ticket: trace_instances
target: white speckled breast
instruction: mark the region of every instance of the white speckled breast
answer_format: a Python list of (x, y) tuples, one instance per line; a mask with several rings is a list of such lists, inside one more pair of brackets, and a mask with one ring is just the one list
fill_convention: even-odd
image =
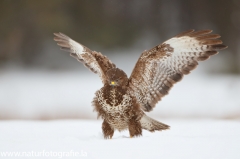
[[(115, 94), (116, 93), (113, 89), (110, 94), (111, 98), (111, 101), (107, 102), (106, 100), (110, 100), (108, 99), (104, 99), (103, 94), (104, 93), (100, 90), (97, 94), (97, 98), (99, 103), (102, 107), (102, 109), (107, 115), (105, 118), (107, 121), (114, 129), (123, 130), (127, 128), (128, 128), (128, 121), (129, 115), (126, 114), (129, 110), (132, 105), (132, 99), (130, 95), (128, 94), (124, 94), (122, 100), (123, 101), (117, 101), (119, 100), (114, 97), (116, 97)], [(121, 104), (116, 104), (119, 103)]]

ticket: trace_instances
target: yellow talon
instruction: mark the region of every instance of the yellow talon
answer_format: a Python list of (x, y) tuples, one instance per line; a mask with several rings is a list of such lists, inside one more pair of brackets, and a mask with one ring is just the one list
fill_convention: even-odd
[(130, 138), (132, 138), (134, 137), (130, 135)]

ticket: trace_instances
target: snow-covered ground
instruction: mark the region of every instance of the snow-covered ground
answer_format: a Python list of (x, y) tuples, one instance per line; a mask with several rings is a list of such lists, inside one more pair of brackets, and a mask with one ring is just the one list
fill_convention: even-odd
[[(20, 156), (23, 158), (66, 158), (84, 158), (107, 159), (140, 158), (189, 159), (240, 159), (240, 76), (228, 75), (216, 75), (204, 74), (201, 67), (194, 71), (173, 87), (168, 96), (164, 97), (162, 101), (158, 103), (152, 112), (148, 113), (149, 117), (158, 118), (162, 122), (171, 126), (171, 129), (166, 131), (151, 133), (147, 131), (143, 131), (143, 136), (138, 138), (129, 139), (128, 131), (120, 132), (116, 132), (112, 140), (104, 140), (101, 131), (101, 121), (93, 120), (82, 120), (84, 119), (96, 119), (96, 115), (91, 104), (92, 99), (96, 90), (102, 87), (101, 82), (97, 76), (89, 71), (79, 64), (77, 69), (65, 71), (49, 71), (38, 69), (17, 68), (13, 66), (0, 69), (0, 119), (39, 119), (74, 118), (82, 118), (81, 120), (47, 120), (43, 121), (37, 120), (0, 120), (0, 158), (10, 158), (6, 156)], [(126, 62), (132, 59), (118, 59), (110, 58), (129, 75), (133, 67), (134, 63)]]
[(154, 159), (158, 158), (169, 159), (240, 159), (240, 120), (209, 120), (197, 119), (191, 120), (161, 119), (161, 121), (171, 126), (171, 129), (166, 131), (151, 133), (143, 130), (143, 136), (136, 138), (129, 138), (128, 130), (120, 133), (116, 132), (111, 140), (104, 140), (101, 131), (101, 121), (87, 120), (63, 120), (41, 121), (32, 121), (16, 120), (0, 121), (0, 158), (10, 158), (6, 156), (20, 156), (23, 158), (73, 158), (116, 159), (131, 159), (135, 158), (139, 159), (143, 158)]

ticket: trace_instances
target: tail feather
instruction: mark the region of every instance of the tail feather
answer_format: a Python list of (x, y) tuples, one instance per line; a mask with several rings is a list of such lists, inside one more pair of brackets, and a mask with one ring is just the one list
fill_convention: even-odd
[(143, 129), (149, 130), (150, 132), (159, 131), (165, 130), (170, 128), (171, 127), (167, 125), (157, 121), (149, 117), (145, 114), (144, 114), (140, 120), (141, 125)]

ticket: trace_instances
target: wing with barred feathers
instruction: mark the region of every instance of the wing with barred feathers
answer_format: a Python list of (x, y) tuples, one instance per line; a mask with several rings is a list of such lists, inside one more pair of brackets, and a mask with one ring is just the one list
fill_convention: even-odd
[(135, 96), (140, 104), (142, 109), (145, 111), (151, 111), (155, 106), (158, 101), (160, 101), (163, 96), (167, 95), (169, 91), (175, 83), (182, 79), (183, 75), (188, 74), (198, 65), (198, 61), (203, 61), (207, 59), (212, 55), (217, 54), (219, 49), (220, 50), (227, 48), (227, 46), (223, 45), (221, 40), (219, 40), (220, 36), (217, 34), (210, 34), (213, 30), (205, 30), (199, 31), (189, 30), (178, 35), (151, 49), (143, 52), (138, 60), (132, 73), (129, 80), (129, 86), (132, 92)]
[(94, 51), (92, 51), (88, 48), (73, 40), (64, 34), (62, 33), (54, 33), (55, 36), (54, 39), (61, 48), (61, 49), (65, 51), (70, 52), (70, 55), (75, 58), (82, 63), (93, 72), (98, 74), (100, 77), (104, 85), (106, 82), (106, 73), (108, 70), (116, 67), (107, 57), (98, 52)]

